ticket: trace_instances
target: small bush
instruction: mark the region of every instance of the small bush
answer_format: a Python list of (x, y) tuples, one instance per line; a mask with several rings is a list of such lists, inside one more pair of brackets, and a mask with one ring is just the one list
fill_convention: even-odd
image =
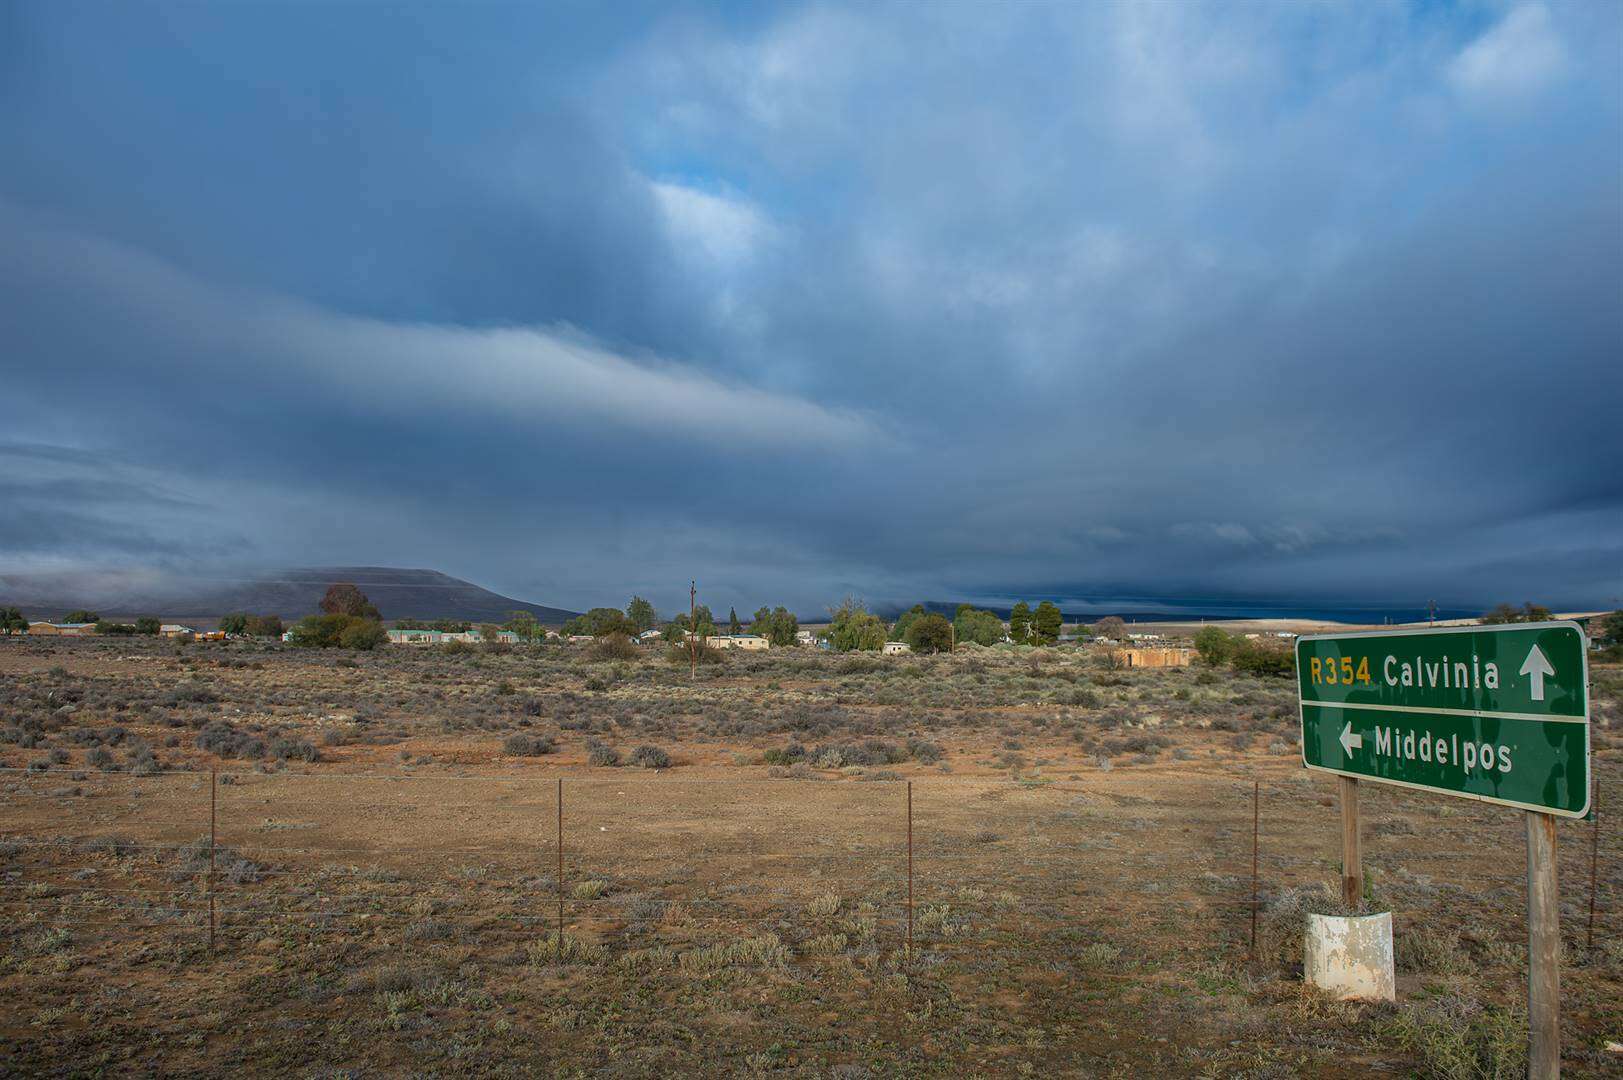
[(934, 764), (940, 761), (944, 755), (942, 748), (938, 745), (928, 740), (920, 738), (910, 738), (907, 743), (907, 752), (914, 760), (924, 764)]
[(506, 754), (514, 756), (543, 756), (556, 752), (556, 742), (550, 737), (518, 733), (507, 736), (503, 741), (503, 749)]
[(207, 723), (194, 739), (195, 748), (222, 758), (259, 759), (264, 757), (267, 749), (265, 741), (257, 735), (241, 731), (227, 721), (217, 720)]
[(270, 754), (278, 760), (298, 760), (308, 762), (314, 762), (320, 759), (319, 752), (311, 742), (301, 738), (282, 737), (274, 740), (269, 747)]
[(1388, 1025), (1395, 1042), (1421, 1059), (1427, 1075), (1446, 1080), (1507, 1080), (1525, 1075), (1527, 1066), (1526, 1016), (1514, 1010), (1485, 1006), (1473, 999), (1457, 996), (1423, 999), (1400, 1009)]
[(806, 757), (808, 752), (806, 748), (797, 743), (792, 742), (781, 748), (768, 749), (763, 756), (766, 765), (786, 766), (802, 760)]
[(589, 654), (594, 660), (609, 661), (632, 661), (638, 659), (641, 653), (637, 646), (625, 634), (609, 634), (596, 640), (590, 648)]
[(574, 899), (585, 901), (598, 899), (608, 891), (608, 883), (600, 879), (590, 879), (577, 882), (572, 886), (571, 893)]
[(589, 740), (587, 744), (587, 757), (589, 765), (600, 767), (612, 767), (620, 764), (620, 755), (618, 750), (613, 747), (595, 740)]
[(631, 765), (651, 769), (664, 769), (669, 767), (671, 762), (669, 754), (661, 748), (653, 745), (641, 745), (634, 749), (631, 754), (629, 760)]

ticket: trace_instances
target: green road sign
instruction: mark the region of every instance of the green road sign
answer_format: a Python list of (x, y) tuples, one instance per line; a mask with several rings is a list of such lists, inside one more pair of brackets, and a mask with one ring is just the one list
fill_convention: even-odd
[(1296, 644), (1304, 764), (1309, 768), (1571, 817), (1585, 816), (1590, 800), (1589, 707), (1586, 639), (1579, 625), (1569, 622), (1535, 623), (1304, 636)]

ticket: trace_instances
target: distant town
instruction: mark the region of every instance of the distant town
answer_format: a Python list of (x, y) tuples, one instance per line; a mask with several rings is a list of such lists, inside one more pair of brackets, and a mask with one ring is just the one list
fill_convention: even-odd
[[(508, 648), (557, 644), (593, 646), (603, 659), (620, 652), (628, 659), (646, 650), (665, 648), (675, 660), (710, 659), (724, 652), (795, 648), (894, 655), (951, 652), (961, 647), (1106, 645), (1122, 667), (1187, 667), (1197, 657), (1261, 674), (1287, 674), (1295, 665), (1288, 643), (1299, 635), (1293, 628), (1232, 632), (1215, 623), (1192, 629), (1188, 623), (1146, 624), (1139, 630), (1116, 616), (1068, 624), (1055, 602), (1015, 603), (1007, 620), (989, 610), (962, 603), (951, 619), (918, 603), (890, 622), (851, 597), (829, 609), (827, 621), (806, 626), (783, 606), (761, 608), (745, 619), (734, 609), (720, 619), (703, 603), (665, 619), (648, 599), (634, 595), (624, 609), (599, 606), (559, 624), (545, 625), (530, 610), (514, 610), (501, 622), (402, 618), (389, 620), (355, 583), (335, 581), (320, 600), (320, 611), (287, 625), (280, 616), (233, 612), (222, 616), (214, 627), (196, 627), (145, 615), (127, 623), (103, 619), (98, 612), (80, 608), (53, 619), (31, 618), (16, 606), (0, 607), (0, 634), (57, 637), (160, 637), (185, 643), (268, 638), (296, 647), (371, 650), (385, 645), (453, 648)], [(1584, 627), (1595, 650), (1623, 648), (1623, 611), (1562, 615)], [(1530, 602), (1518, 607), (1503, 603), (1475, 619), (1447, 621), (1449, 625), (1543, 622), (1556, 617), (1548, 608)]]

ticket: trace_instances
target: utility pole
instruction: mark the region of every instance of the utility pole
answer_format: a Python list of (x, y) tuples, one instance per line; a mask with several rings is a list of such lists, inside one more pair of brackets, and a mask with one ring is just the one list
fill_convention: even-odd
[(690, 675), (690, 680), (696, 679), (696, 663), (698, 639), (697, 634), (696, 611), (696, 582), (690, 580), (690, 623), (689, 627)]
[(1435, 627), (1437, 605), (1435, 600), (1428, 600), (1429, 624)]

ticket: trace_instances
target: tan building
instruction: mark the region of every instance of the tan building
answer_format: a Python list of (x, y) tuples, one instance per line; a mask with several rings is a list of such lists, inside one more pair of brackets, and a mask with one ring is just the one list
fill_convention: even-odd
[(767, 638), (757, 635), (715, 635), (706, 639), (706, 643), (710, 648), (725, 649), (764, 650), (771, 646)]
[(899, 641), (887, 641), (883, 643), (882, 650), (885, 655), (898, 655), (912, 652), (910, 645), (905, 642)]
[(51, 636), (92, 636), (95, 632), (95, 623), (67, 623), (31, 622), (27, 632), (32, 635)]
[(1116, 649), (1116, 655), (1120, 657), (1124, 666), (1131, 668), (1156, 668), (1189, 666), (1192, 661), (1194, 650), (1186, 648), (1133, 648)]

